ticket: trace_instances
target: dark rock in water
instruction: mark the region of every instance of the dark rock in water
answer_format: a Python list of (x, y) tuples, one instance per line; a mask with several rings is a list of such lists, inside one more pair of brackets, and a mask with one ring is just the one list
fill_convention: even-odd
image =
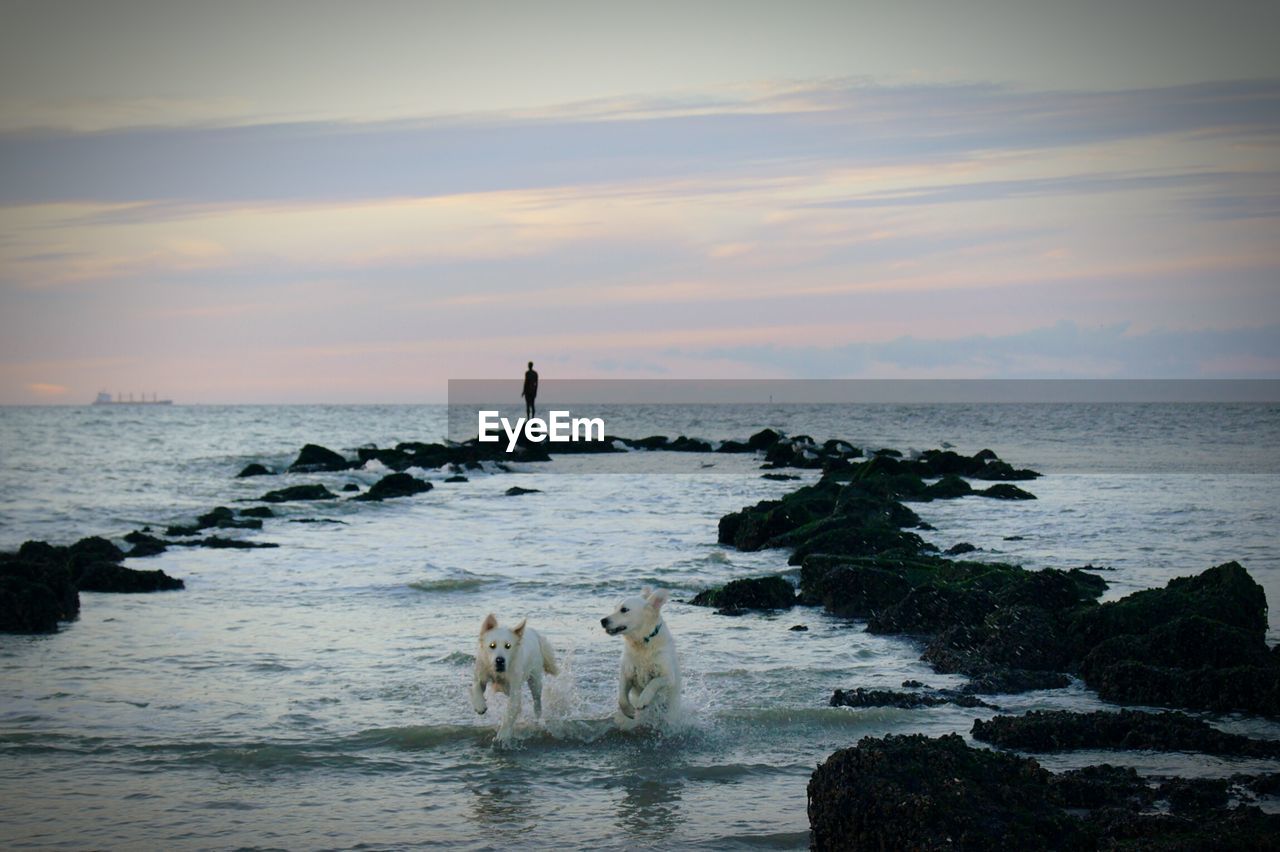
[(160, 539), (139, 531), (132, 531), (123, 538), (132, 545), (132, 549), (128, 552), (128, 557), (133, 558), (145, 557), (157, 555), (167, 550), (167, 543)]
[(967, 554), (979, 549), (972, 544), (967, 542), (960, 542), (944, 551), (944, 554), (951, 556)]
[(966, 496), (974, 492), (967, 481), (953, 474), (947, 474), (934, 483), (925, 488), (923, 494), (930, 499), (954, 499)]
[(526, 494), (541, 493), (540, 489), (528, 489), (517, 486), (512, 486), (506, 490), (505, 495), (508, 496), (517, 496)]
[(789, 628), (789, 631), (794, 632), (808, 632), (810, 628), (806, 625), (802, 624), (797, 624)]
[(961, 688), (964, 693), (984, 695), (1013, 694), (1033, 691), (1064, 688), (1070, 685), (1070, 678), (1058, 672), (1044, 671), (1033, 671), (1022, 669), (992, 667), (984, 671), (980, 670), (970, 673), (970, 681)]
[(1189, 779), (1173, 778), (1160, 785), (1158, 797), (1167, 800), (1171, 812), (1175, 814), (1195, 815), (1225, 808), (1228, 804), (1233, 783), (1230, 779), (1196, 778)]
[(347, 483), (342, 486), (341, 491), (345, 493), (352, 493), (359, 492), (360, 488), (358, 484), (354, 483)]
[(1178, 712), (1155, 713), (1122, 710), (1118, 712), (1079, 713), (1066, 711), (1033, 711), (1021, 716), (997, 716), (988, 721), (975, 720), (972, 730), (974, 738), (1000, 747), (1035, 752), (1052, 752), (1082, 749), (1116, 749), (1193, 752), (1225, 756), (1280, 759), (1280, 741), (1255, 739), (1219, 731), (1203, 721)]
[(70, 571), (66, 565), (66, 548), (56, 548), (43, 542), (27, 541), (17, 554), (0, 554), (0, 632), (17, 633), (49, 633), (57, 631), (59, 622), (74, 619), (80, 611), (80, 599)]
[(252, 463), (244, 467), (237, 476), (237, 478), (242, 478), (270, 475), (274, 475), (274, 472), (267, 468), (263, 465), (258, 463)]
[(782, 437), (780, 433), (768, 428), (766, 428), (750, 436), (747, 442), (747, 446), (752, 450), (767, 450), (779, 441)]
[(863, 738), (856, 747), (837, 751), (813, 773), (808, 785), (808, 811), (813, 849), (960, 849), (964, 850), (1073, 848), (1084, 845), (1079, 824), (1054, 803), (1050, 791), (1050, 774), (1029, 758), (969, 748), (957, 734), (933, 739), (921, 735)]
[(193, 546), (198, 546), (213, 549), (256, 549), (277, 548), (279, 544), (268, 542), (257, 542), (214, 536), (190, 543)]
[(276, 517), (275, 513), (270, 507), (262, 506), (245, 508), (238, 511), (241, 516), (263, 519)]
[(77, 566), (99, 561), (116, 562), (122, 561), (125, 555), (121, 549), (106, 539), (99, 537), (88, 537), (78, 541), (68, 548), (68, 564), (74, 572)]
[(1003, 539), (1005, 541), (1023, 541), (1025, 537), (1018, 535), (1004, 536)]
[(263, 522), (259, 519), (236, 520), (233, 511), (226, 507), (218, 507), (198, 517), (195, 525), (187, 526), (170, 526), (166, 531), (166, 535), (173, 536), (189, 536), (198, 534), (202, 530), (211, 528), (232, 529), (236, 528), (247, 529), (261, 529)]
[(699, 439), (689, 438), (682, 435), (665, 445), (663, 449), (670, 451), (685, 452), (711, 452), (712, 448), (709, 442)]
[(690, 605), (716, 607), (723, 613), (738, 613), (749, 610), (765, 610), (788, 609), (795, 605), (796, 599), (795, 588), (784, 578), (777, 576), (739, 579), (730, 582), (720, 589), (702, 591), (690, 601)]
[(307, 484), (294, 486), (270, 492), (259, 498), (262, 502), (275, 503), (293, 501), (300, 501), (338, 499), (336, 495), (329, 491), (323, 484)]
[(745, 453), (754, 451), (748, 445), (742, 442), (731, 440), (725, 440), (714, 450), (719, 453)]
[(77, 585), (81, 591), (120, 593), (144, 593), (182, 589), (184, 585), (182, 580), (171, 577), (161, 570), (140, 570), (132, 569), (108, 562), (96, 562), (84, 566), (77, 579)]
[(1221, 712), (1240, 711), (1280, 717), (1280, 657), (1266, 645), (1267, 605), (1264, 591), (1239, 564), (1231, 561), (1195, 576), (1172, 579), (1165, 588), (1142, 591), (1076, 614), (1070, 624), (1081, 675), (1104, 699), (1125, 703), (1163, 705)]
[(345, 457), (325, 447), (313, 444), (306, 444), (301, 450), (296, 460), (289, 466), (288, 471), (294, 473), (327, 472), (338, 471), (349, 469), (353, 465)]
[(925, 684), (917, 680), (909, 679), (902, 682), (901, 686), (904, 688), (909, 688), (916, 689), (927, 688)]
[(463, 475), (454, 475), (445, 479), (444, 482), (449, 483), (465, 483), (469, 481), (467, 477)]
[(1009, 483), (999, 483), (986, 489), (974, 492), (981, 496), (992, 498), (1008, 500), (1032, 500), (1036, 499), (1035, 495)]
[(634, 449), (651, 450), (656, 450), (665, 449), (670, 442), (668, 436), (657, 435), (644, 438), (632, 440), (627, 443)]
[(909, 693), (886, 690), (871, 690), (859, 687), (849, 691), (836, 689), (829, 702), (830, 706), (840, 706), (860, 708), (869, 707), (893, 707), (903, 709), (913, 709), (936, 706), (944, 704), (954, 704), (968, 708), (978, 707), (992, 709), (998, 708), (968, 694), (939, 692), (935, 693)]
[(800, 479), (798, 475), (770, 473), (766, 473), (761, 476), (762, 479), (774, 481), (790, 481)]
[(411, 496), (429, 491), (433, 487), (431, 483), (416, 478), (406, 473), (393, 473), (384, 477), (370, 487), (368, 491), (352, 499), (359, 501), (374, 501)]
[[(1103, 765), (1051, 775), (1033, 759), (968, 747), (957, 734), (934, 739), (920, 735), (865, 738), (854, 748), (837, 751), (813, 773), (808, 789), (812, 847), (816, 849), (1019, 850), (1031, 849), (1176, 849), (1181, 850), (1272, 849), (1280, 832), (1280, 815), (1265, 814), (1256, 808), (1229, 808), (1223, 792), (1230, 782), (1202, 779), (1169, 781), (1154, 791), (1132, 770)], [(1154, 802), (1166, 798), (1173, 814), (1149, 813)]]

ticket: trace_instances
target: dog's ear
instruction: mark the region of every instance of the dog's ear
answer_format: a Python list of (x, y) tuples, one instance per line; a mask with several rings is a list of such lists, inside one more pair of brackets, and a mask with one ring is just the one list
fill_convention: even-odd
[(486, 616), (481, 626), (480, 633), (482, 635), (498, 625), (498, 620), (494, 614), (491, 613)]
[(513, 633), (515, 633), (518, 637), (523, 638), (523, 634), (526, 627), (527, 619), (522, 619), (520, 623), (513, 629)]
[(670, 592), (666, 589), (658, 589), (647, 595), (647, 604), (657, 611), (667, 602)]

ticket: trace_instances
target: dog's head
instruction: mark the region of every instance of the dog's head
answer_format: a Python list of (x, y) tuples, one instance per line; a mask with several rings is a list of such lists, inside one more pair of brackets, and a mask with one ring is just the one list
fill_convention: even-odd
[(488, 661), (496, 673), (504, 673), (515, 657), (526, 627), (526, 620), (522, 620), (514, 629), (499, 626), (496, 616), (491, 613), (486, 617), (481, 626), (480, 637), (480, 656)]
[(660, 616), (659, 612), (664, 603), (668, 600), (669, 593), (666, 589), (652, 590), (646, 587), (639, 596), (635, 596), (624, 599), (612, 614), (601, 619), (601, 624), (609, 635), (647, 635), (657, 624)]

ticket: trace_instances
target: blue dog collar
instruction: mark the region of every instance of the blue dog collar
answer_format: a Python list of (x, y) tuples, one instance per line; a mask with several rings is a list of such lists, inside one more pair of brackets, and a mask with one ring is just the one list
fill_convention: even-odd
[(644, 641), (646, 644), (650, 642), (650, 640), (657, 636), (663, 626), (663, 622), (660, 621), (654, 629), (649, 635), (644, 638)]

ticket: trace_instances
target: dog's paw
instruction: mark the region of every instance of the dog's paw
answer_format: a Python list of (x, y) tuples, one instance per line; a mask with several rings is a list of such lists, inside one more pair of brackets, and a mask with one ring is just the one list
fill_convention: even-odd
[(619, 702), (618, 708), (620, 713), (627, 718), (634, 718), (635, 712), (634, 707), (625, 703)]
[(484, 715), (487, 711), (487, 706), (483, 706), (481, 707), (475, 707), (475, 712), (479, 715)]

